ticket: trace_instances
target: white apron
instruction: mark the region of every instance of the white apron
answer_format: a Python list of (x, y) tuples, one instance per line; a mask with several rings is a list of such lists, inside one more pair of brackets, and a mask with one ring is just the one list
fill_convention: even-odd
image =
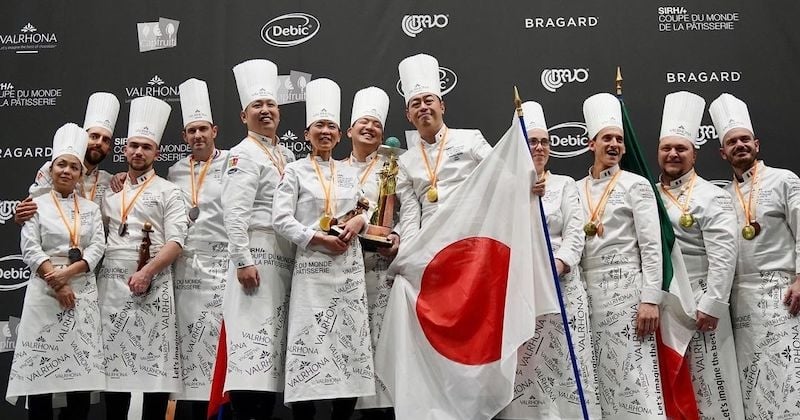
[[(96, 282), (93, 272), (73, 277), (70, 283), (76, 298), (74, 309), (62, 310), (52, 289), (33, 270), (25, 296), (17, 340), (8, 383), (7, 400), (14, 405), (18, 396), (77, 391), (101, 390), (105, 388), (105, 376), (103, 366), (103, 354)], [(55, 256), (51, 261), (57, 263)]]
[(229, 260), (226, 241), (210, 243), (207, 251), (192, 251), (184, 250), (182, 255), (175, 261), (175, 296), (177, 304), (177, 323), (179, 343), (181, 343), (181, 355), (183, 393), (171, 395), (172, 400), (208, 400), (210, 393), (214, 365), (223, 313), (222, 306)]
[(800, 409), (797, 405), (800, 382), (798, 375), (800, 371), (800, 317), (790, 317), (787, 308), (783, 303), (783, 298), (789, 284), (794, 281), (795, 275), (783, 272), (767, 271), (758, 274), (738, 275), (734, 280), (731, 298), (731, 305), (733, 309), (733, 324), (744, 408), (747, 419), (800, 419)]
[[(118, 392), (180, 392), (182, 387), (181, 380), (181, 369), (177, 341), (176, 316), (171, 267), (166, 268), (152, 279), (150, 290), (143, 296), (133, 296), (128, 285), (128, 279), (136, 271), (138, 252), (124, 250), (107, 251), (98, 279), (104, 346), (106, 362), (107, 391)], [(151, 248), (151, 255), (157, 255), (158, 248)]]
[(286, 327), (292, 271), (294, 263), (294, 245), (270, 231), (255, 230), (250, 232), (249, 237), (250, 250), (260, 277), (260, 285), (253, 294), (246, 294), (238, 281), (235, 265), (229, 264), (223, 309), (225, 322), (228, 357), (227, 372), (224, 391), (240, 390), (282, 392), (284, 380), (283, 371), (284, 355), (286, 351)]
[[(389, 261), (376, 252), (364, 252), (365, 280), (372, 349), (376, 347), (379, 339), (385, 312), (393, 283), (393, 279), (387, 278), (386, 272), (389, 265)], [(356, 409), (382, 408), (392, 407), (393, 404), (386, 385), (375, 374), (375, 395), (359, 398)]]
[(638, 256), (631, 254), (616, 254), (582, 259), (584, 277), (588, 288), (593, 343), (596, 353), (599, 394), (603, 417), (613, 419), (666, 419), (662, 393), (655, 334), (651, 334), (641, 341), (636, 334), (636, 318), (643, 281)]
[(333, 256), (309, 249), (298, 249), (292, 281), (293, 285), (289, 310), (289, 344), (286, 357), (286, 384), (284, 398), (286, 403), (300, 401), (369, 396), (375, 393), (374, 369), (364, 276), (364, 267), (362, 251), (358, 240), (352, 240), (348, 249), (343, 255)]

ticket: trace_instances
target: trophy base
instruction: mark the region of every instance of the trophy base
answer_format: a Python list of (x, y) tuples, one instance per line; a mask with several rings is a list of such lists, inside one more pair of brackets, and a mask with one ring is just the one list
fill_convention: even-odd
[(380, 248), (390, 248), (392, 245), (392, 241), (384, 236), (372, 235), (368, 234), (358, 235), (361, 243), (362, 248), (367, 251), (376, 252)]

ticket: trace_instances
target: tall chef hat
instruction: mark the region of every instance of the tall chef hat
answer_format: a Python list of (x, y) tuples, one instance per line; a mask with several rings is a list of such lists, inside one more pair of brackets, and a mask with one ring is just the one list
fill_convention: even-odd
[(340, 88), (333, 80), (323, 78), (313, 80), (306, 85), (306, 127), (310, 126), (315, 122), (319, 120), (329, 120), (334, 122), (340, 127)]
[(59, 128), (56, 132), (53, 139), (53, 148), (51, 161), (55, 161), (59, 157), (65, 155), (72, 155), (78, 158), (82, 166), (88, 143), (88, 135), (85, 129), (73, 123), (67, 123)]
[(198, 121), (205, 121), (213, 124), (211, 109), (206, 81), (191, 78), (179, 85), (180, 101), (184, 127), (193, 122)]
[(543, 108), (539, 103), (532, 101), (527, 101), (522, 104), (526, 132), (529, 132), (534, 129), (540, 129), (546, 131), (547, 133), (548, 129), (545, 119)]
[(145, 138), (154, 142), (156, 146), (160, 145), (161, 139), (167, 123), (171, 109), (170, 105), (162, 100), (148, 96), (139, 97), (131, 101), (128, 135), (128, 138), (139, 137)]
[(233, 67), (233, 71), (242, 108), (244, 110), (252, 101), (263, 99), (270, 99), (277, 102), (277, 92), (279, 83), (277, 66), (270, 61), (263, 59), (256, 59), (243, 62)]
[(433, 94), (441, 98), (441, 88), (439, 74), (439, 64), (437, 59), (429, 55), (423, 54), (418, 54), (404, 59), (399, 63), (398, 68), (403, 92), (406, 104), (415, 96), (424, 93), (428, 93)]
[(662, 117), (661, 130), (659, 140), (671, 136), (675, 136), (683, 138), (690, 142), (695, 148), (699, 147), (695, 141), (699, 131), (705, 107), (705, 100), (698, 95), (684, 91), (681, 91), (668, 94), (665, 98), (664, 107)]
[(379, 120), (382, 126), (385, 122), (388, 111), (390, 100), (386, 92), (379, 88), (375, 87), (368, 87), (357, 92), (354, 97), (353, 102), (350, 127), (360, 118), (365, 117), (372, 117)]
[(93, 127), (98, 127), (106, 129), (113, 134), (118, 115), (120, 104), (115, 95), (105, 92), (96, 92), (91, 95), (88, 100), (83, 129), (87, 130)]
[(603, 128), (614, 127), (623, 129), (620, 102), (616, 97), (608, 93), (598, 93), (586, 99), (583, 105), (583, 111), (588, 133), (590, 139), (594, 138)]
[(719, 137), (720, 143), (722, 143), (727, 133), (734, 128), (744, 128), (754, 133), (747, 105), (742, 101), (732, 95), (727, 93), (723, 93), (709, 105), (709, 112)]

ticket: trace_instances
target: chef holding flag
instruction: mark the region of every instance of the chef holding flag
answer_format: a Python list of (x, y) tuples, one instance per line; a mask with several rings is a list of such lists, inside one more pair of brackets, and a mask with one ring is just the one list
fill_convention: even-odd
[[(172, 264), (181, 253), (187, 229), (186, 210), (180, 188), (155, 174), (153, 166), (171, 109), (165, 101), (146, 96), (134, 99), (131, 103), (127, 144), (125, 148), (128, 170), (122, 191), (105, 196), (103, 214), (108, 228), (107, 249), (98, 280), (106, 365), (106, 418), (126, 418), (130, 402), (130, 392), (144, 392), (143, 419), (163, 418), (170, 392), (181, 392), (181, 368), (177, 338)], [(149, 236), (149, 260), (144, 261), (143, 249)]]
[(577, 183), (584, 212), (583, 225), (586, 241), (581, 265), (587, 285), (590, 303), (593, 344), (596, 352), (600, 399), (603, 417), (616, 418), (665, 418), (655, 334), (659, 318), (659, 305), (662, 299), (662, 256), (659, 221), (655, 196), (649, 180), (619, 168), (619, 160), (625, 152), (620, 101), (612, 95), (600, 92), (584, 101), (583, 110), (590, 139), (589, 146), (594, 155), (594, 162), (587, 177)]
[(664, 203), (686, 266), (697, 305), (697, 329), (689, 348), (692, 381), (700, 415), (705, 418), (744, 418), (728, 302), (735, 267), (730, 263), (737, 258), (736, 224), (733, 203), (729, 194), (699, 176), (694, 168), (697, 150), (694, 140), (700, 126), (705, 107), (705, 99), (690, 92), (681, 91), (667, 95), (665, 99), (658, 150), (658, 160), (661, 170), (659, 192)]
[(736, 227), (739, 251), (731, 296), (731, 305), (736, 351), (741, 383), (745, 416), (749, 418), (798, 418), (797, 393), (800, 388), (800, 359), (796, 353), (798, 332), (800, 328), (800, 280), (800, 179), (792, 171), (770, 167), (758, 159), (760, 141), (755, 136), (747, 105), (739, 99), (726, 93), (714, 100), (708, 109), (720, 138), (722, 158), (730, 164), (734, 175), (730, 185), (725, 188), (731, 196), (736, 213)]
[(176, 409), (177, 416), (188, 414), (197, 419), (205, 419), (210, 391), (210, 384), (222, 317), (222, 299), (224, 294), (229, 256), (227, 236), (224, 228), (222, 206), (222, 176), (228, 161), (228, 152), (215, 148), (217, 127), (213, 122), (208, 91), (206, 82), (192, 78), (182, 83), (179, 87), (183, 126), (182, 135), (192, 152), (189, 156), (178, 161), (170, 167), (168, 179), (181, 188), (188, 211), (189, 224), (188, 231), (182, 254), (175, 262), (175, 272), (174, 279), (179, 341), (181, 351), (183, 392), (172, 395), (173, 399), (179, 400)]
[(285, 174), (275, 193), (274, 223), (276, 231), (297, 245), (297, 255), (292, 280), (292, 290), (289, 308), (285, 403), (291, 403), (295, 420), (314, 419), (316, 400), (333, 399), (332, 420), (350, 419), (358, 397), (375, 394), (372, 349), (368, 318), (363, 256), (357, 235), (366, 224), (366, 214), (356, 214), (345, 222), (338, 223), (342, 233), (331, 234), (339, 219), (356, 209), (360, 197), (360, 171), (348, 165), (336, 162), (330, 154), (340, 139), (340, 88), (335, 82), (324, 78), (311, 81), (306, 87), (306, 140), (311, 143), (312, 153), (306, 158), (287, 165)]

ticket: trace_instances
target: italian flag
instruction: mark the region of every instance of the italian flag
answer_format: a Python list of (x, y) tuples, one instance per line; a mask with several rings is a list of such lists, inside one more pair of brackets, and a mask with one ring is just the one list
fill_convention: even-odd
[[(660, 220), (663, 258), (663, 275), (662, 290), (666, 291), (661, 307), (659, 328), (656, 332), (662, 387), (667, 417), (671, 419), (698, 419), (699, 415), (689, 367), (687, 350), (695, 331), (695, 320), (696, 306), (688, 276), (679, 247), (675, 245), (675, 235), (664, 205), (656, 186), (652, 184), (656, 198)], [(625, 104), (619, 94), (623, 120), (625, 152), (620, 163), (621, 168), (644, 177), (652, 181), (654, 180), (643, 157)]]

